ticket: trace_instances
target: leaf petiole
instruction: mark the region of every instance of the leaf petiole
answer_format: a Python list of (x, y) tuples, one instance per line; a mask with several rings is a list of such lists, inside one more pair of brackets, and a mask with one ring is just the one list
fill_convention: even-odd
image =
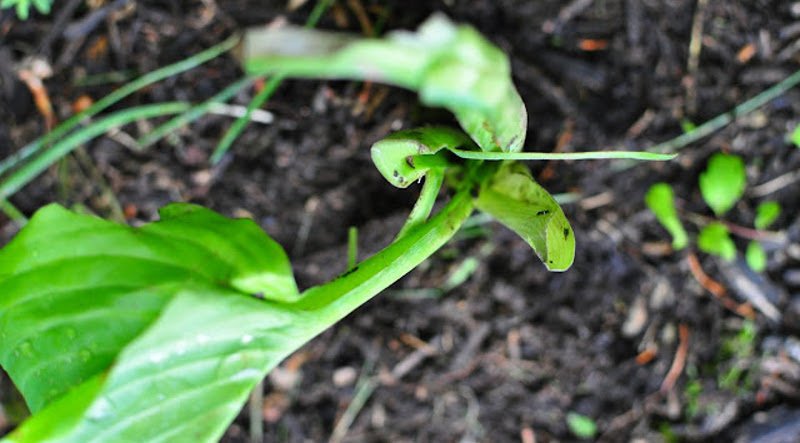
[(314, 316), (319, 324), (332, 325), (399, 279), (433, 254), (451, 238), (473, 211), (474, 203), (469, 187), (465, 187), (454, 195), (447, 205), (432, 218), (413, 229), (406, 235), (391, 244), (384, 249), (341, 276), (323, 285), (310, 288), (301, 294), (300, 300), (292, 305), (296, 308), (305, 311), (315, 311)]

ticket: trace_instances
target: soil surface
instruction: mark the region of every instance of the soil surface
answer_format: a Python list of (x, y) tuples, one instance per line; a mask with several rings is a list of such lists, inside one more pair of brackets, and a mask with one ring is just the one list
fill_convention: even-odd
[[(682, 151), (678, 159), (668, 163), (641, 163), (623, 171), (610, 161), (530, 163), (536, 178), (553, 193), (572, 197), (564, 206), (578, 240), (576, 261), (568, 273), (548, 273), (521, 238), (480, 215), (433, 258), (294, 354), (264, 381), (262, 417), (264, 441), (428, 441), (578, 441), (567, 420), (574, 412), (593, 419), (598, 441), (754, 441), (794, 441), (800, 427), (800, 176), (800, 150), (787, 139), (800, 121), (800, 90), (795, 88)], [(319, 28), (365, 32), (365, 23), (385, 29), (413, 29), (435, 10), (474, 26), (511, 56), (515, 82), (529, 110), (527, 150), (543, 152), (646, 148), (682, 134), (682, 122), (701, 123), (726, 112), (795, 72), (800, 58), (800, 4), (791, 1), (471, 0), (391, 2), (339, 0), (322, 18)], [(125, 141), (146, 134), (158, 121), (140, 122), (93, 141), (10, 198), (25, 215), (52, 201), (110, 217), (121, 213), (134, 226), (157, 219), (157, 208), (174, 201), (192, 201), (232, 217), (252, 217), (288, 251), (301, 288), (325, 282), (346, 269), (348, 227), (358, 226), (361, 259), (391, 242), (420, 189), (396, 190), (383, 180), (369, 159), (369, 145), (393, 131), (433, 122), (452, 123), (447, 112), (420, 107), (415, 94), (394, 88), (351, 82), (289, 80), (263, 108), (275, 116), (272, 124), (250, 123), (219, 166), (209, 167), (208, 157), (233, 120), (226, 116), (206, 116), (144, 151), (134, 152)], [(291, 12), (284, 1), (58, 1), (51, 14), (21, 22), (8, 10), (0, 15), (0, 157), (7, 157), (47, 128), (15, 66), (35, 56), (54, 70), (44, 83), (58, 121), (68, 118), (81, 95), (97, 100), (133, 78), (203, 50), (242, 29), (282, 20), (303, 24), (315, 2), (310, 0)], [(696, 183), (710, 155), (722, 151), (744, 157), (749, 184), (744, 197), (724, 219), (751, 229), (757, 204), (777, 200), (784, 210), (770, 230), (779, 234), (752, 233), (769, 249), (767, 271), (754, 274), (741, 259), (730, 263), (698, 251), (694, 243), (683, 251), (671, 251), (669, 236), (644, 204), (644, 194), (656, 181), (672, 183), (692, 237), (712, 214), (703, 202)], [(234, 57), (227, 55), (144, 89), (114, 108), (177, 100), (201, 102), (243, 76)], [(246, 406), (223, 441), (249, 441), (253, 416)], [(19, 228), (0, 215), (0, 245), (9, 241)], [(341, 419), (358, 394), (366, 398), (349, 423)], [(0, 388), (7, 411), (16, 398), (6, 377)], [(250, 87), (231, 101), (245, 107), (256, 91)], [(0, 414), (0, 432), (14, 428), (11, 414)], [(749, 240), (736, 237), (740, 258)]]

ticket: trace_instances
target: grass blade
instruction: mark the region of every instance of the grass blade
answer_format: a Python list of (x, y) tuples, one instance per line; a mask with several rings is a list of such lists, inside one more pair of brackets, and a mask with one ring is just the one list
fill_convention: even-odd
[(185, 102), (170, 102), (136, 107), (117, 112), (98, 120), (91, 125), (75, 132), (61, 140), (32, 160), (13, 172), (0, 183), (0, 199), (5, 199), (26, 185), (38, 175), (65, 155), (82, 144), (100, 135), (113, 128), (119, 127), (136, 120), (177, 113), (185, 111), (190, 108), (190, 104)]
[[(238, 118), (230, 127), (218, 144), (210, 159), (211, 164), (217, 164), (227, 152), (233, 143), (239, 136), (250, 119), (253, 110), (261, 107), (271, 96), (285, 77), (281, 75), (274, 75), (264, 87), (251, 101), (248, 105), (245, 114)], [(313, 28), (326, 10), (334, 0), (320, 0), (316, 4), (309, 16), (304, 26), (306, 28)]]
[(54, 142), (71, 131), (84, 119), (98, 113), (133, 93), (151, 84), (193, 68), (214, 58), (234, 47), (240, 40), (240, 35), (235, 35), (222, 42), (188, 58), (146, 74), (110, 93), (85, 110), (71, 117), (56, 127), (49, 133), (26, 145), (13, 155), (0, 162), (0, 174), (12, 168), (16, 167), (19, 163), (37, 153), (44, 147)]
[(608, 159), (625, 159), (655, 161), (664, 161), (674, 159), (677, 154), (666, 154), (635, 151), (599, 151), (568, 153), (513, 152), (488, 152), (455, 150), (451, 151), (460, 158), (479, 160), (520, 160), (524, 161), (535, 160), (585, 160)]
[(210, 159), (212, 164), (217, 164), (229, 149), (233, 143), (239, 136), (250, 119), (253, 110), (260, 108), (271, 96), (280, 84), (284, 77), (279, 74), (270, 78), (263, 88), (251, 101), (248, 105), (244, 114), (235, 120), (218, 144)]
[(157, 142), (170, 133), (182, 126), (186, 125), (207, 113), (216, 103), (224, 103), (245, 87), (252, 83), (253, 78), (242, 78), (227, 87), (204, 102), (173, 118), (137, 140), (137, 143), (140, 148), (145, 148)]

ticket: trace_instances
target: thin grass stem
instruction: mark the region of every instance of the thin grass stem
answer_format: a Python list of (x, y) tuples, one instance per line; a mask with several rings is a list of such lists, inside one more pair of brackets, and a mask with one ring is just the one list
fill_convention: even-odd
[(95, 122), (91, 125), (79, 130), (60, 140), (32, 160), (13, 172), (0, 183), (0, 199), (4, 199), (13, 194), (26, 185), (38, 175), (53, 164), (79, 146), (111, 129), (116, 128), (137, 120), (182, 112), (190, 108), (191, 104), (184, 102), (168, 102), (131, 108), (111, 114)]
[(133, 93), (149, 85), (182, 72), (186, 71), (217, 57), (235, 46), (241, 40), (238, 34), (228, 38), (222, 42), (188, 58), (146, 74), (121, 87), (115, 91), (107, 95), (82, 112), (76, 114), (57, 126), (49, 133), (22, 147), (19, 151), (0, 162), (0, 174), (14, 167), (73, 130), (81, 121), (98, 113)]
[(661, 161), (670, 160), (674, 158), (677, 154), (665, 154), (635, 151), (599, 151), (568, 153), (513, 152), (491, 152), (452, 150), (453, 153), (460, 158), (478, 160), (519, 160), (523, 161), (538, 160), (585, 160), (608, 159), (627, 159), (653, 161)]
[(254, 79), (246, 77), (231, 84), (221, 91), (202, 103), (195, 106), (183, 113), (174, 117), (137, 140), (137, 144), (140, 149), (146, 148), (160, 140), (168, 134), (208, 113), (217, 103), (224, 103), (244, 88), (252, 83)]

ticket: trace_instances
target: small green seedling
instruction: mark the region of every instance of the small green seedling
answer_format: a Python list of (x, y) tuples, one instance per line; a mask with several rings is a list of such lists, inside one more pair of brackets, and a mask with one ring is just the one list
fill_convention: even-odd
[(700, 250), (717, 255), (729, 261), (733, 261), (737, 256), (736, 246), (729, 234), (729, 229), (723, 224), (719, 222), (712, 222), (705, 226), (699, 233), (697, 241)]
[(594, 420), (587, 416), (574, 412), (569, 412), (566, 417), (566, 422), (571, 432), (577, 437), (581, 439), (590, 439), (595, 437), (597, 433), (597, 426)]
[[(250, 74), (372, 80), (417, 90), (423, 103), (451, 110), (462, 128), (425, 127), (393, 134), (372, 146), (372, 157), (378, 170), (393, 185), (403, 188), (423, 180), (421, 195), (393, 243), (371, 257), (357, 263), (353, 246), (346, 272), (331, 281), (299, 293), (285, 251), (251, 220), (232, 220), (195, 204), (175, 203), (160, 209), (160, 221), (134, 228), (49, 205), (37, 211), (24, 229), (0, 251), (0, 362), (24, 396), (33, 416), (7, 437), (7, 441), (216, 441), (243, 406), (251, 389), (282, 359), (383, 290), (431, 256), (455, 234), (476, 208), (488, 213), (524, 238), (550, 271), (566, 271), (575, 260), (575, 236), (559, 205), (518, 160), (609, 158), (668, 160), (675, 155), (629, 152), (550, 154), (521, 152), (528, 123), (525, 108), (511, 80), (508, 57), (469, 26), (457, 26), (442, 16), (433, 16), (416, 33), (398, 32), (379, 40), (291, 28), (273, 32), (254, 31), (246, 34), (243, 63)], [(432, 215), (436, 198), (445, 182), (452, 191), (449, 201)], [(581, 418), (575, 425), (581, 435), (595, 435), (593, 424)], [(0, 183), (3, 198), (22, 186), (21, 180)], [(42, 161), (26, 175), (43, 170)]]
[(745, 320), (742, 325), (741, 329), (734, 335), (724, 339), (718, 357), (718, 365), (725, 365), (730, 367), (724, 372), (719, 371), (717, 381), (720, 388), (733, 392), (742, 393), (748, 391), (752, 386), (751, 368), (742, 364), (750, 361), (756, 353), (756, 347), (757, 329), (755, 324), (750, 320)]
[(705, 201), (719, 218), (733, 207), (743, 194), (746, 184), (746, 178), (744, 162), (740, 157), (721, 153), (717, 153), (712, 156), (708, 163), (707, 168), (700, 176), (699, 185), (701, 193)]
[[(736, 245), (730, 235), (731, 231), (727, 225), (719, 220), (742, 198), (746, 185), (746, 177), (744, 161), (739, 157), (718, 152), (711, 157), (705, 170), (699, 177), (699, 187), (704, 200), (716, 215), (717, 219), (709, 221), (698, 216), (691, 220), (702, 220), (702, 227), (697, 238), (698, 249), (719, 256), (727, 260), (734, 260), (737, 255)], [(657, 183), (650, 188), (645, 197), (645, 203), (654, 213), (659, 221), (672, 236), (674, 250), (684, 249), (689, 243), (687, 234), (676, 209), (672, 187), (666, 183)], [(757, 207), (754, 225), (757, 230), (764, 230), (778, 218), (782, 207), (776, 202), (764, 202)], [(745, 255), (746, 262), (754, 271), (761, 272), (766, 268), (766, 253), (757, 241), (751, 240), (748, 244)]]
[(672, 245), (675, 250), (680, 250), (687, 246), (688, 242), (688, 236), (678, 216), (674, 202), (674, 193), (672, 187), (666, 183), (657, 183), (650, 188), (645, 197), (645, 201), (647, 205), (655, 214), (658, 220), (667, 230), (672, 235), (673, 239)]
[(35, 7), (41, 14), (49, 14), (52, 4), (52, 0), (2, 0), (0, 3), (0, 9), (7, 9), (15, 7), (17, 15), (21, 20), (26, 20), (29, 16), (31, 6)]
[(790, 136), (790, 140), (796, 147), (800, 148), (800, 124), (796, 126), (794, 130)]

